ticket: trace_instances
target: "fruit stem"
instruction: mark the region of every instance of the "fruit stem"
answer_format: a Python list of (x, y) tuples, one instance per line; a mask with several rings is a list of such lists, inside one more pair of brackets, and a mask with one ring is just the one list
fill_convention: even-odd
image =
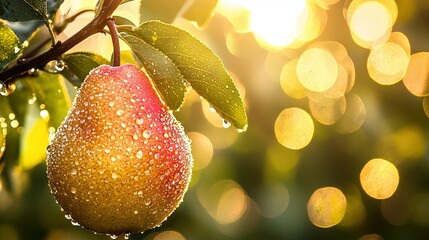
[(6, 84), (13, 81), (16, 78), (22, 76), (27, 75), (29, 70), (34, 69), (42, 69), (49, 61), (57, 59), (63, 54), (79, 43), (81, 42), (90, 36), (97, 33), (102, 32), (104, 28), (107, 24), (108, 20), (113, 13), (115, 9), (119, 6), (122, 0), (109, 0), (111, 1), (106, 1), (101, 10), (99, 15), (97, 16), (90, 22), (79, 31), (65, 41), (63, 43), (59, 41), (47, 51), (33, 58), (27, 60), (23, 62), (19, 62), (10, 68), (0, 72), (0, 81)]
[(113, 59), (112, 66), (119, 66), (120, 64), (120, 47), (118, 33), (115, 23), (115, 19), (113, 17), (109, 17), (107, 21), (107, 26), (109, 30), (112, 39), (113, 49)]

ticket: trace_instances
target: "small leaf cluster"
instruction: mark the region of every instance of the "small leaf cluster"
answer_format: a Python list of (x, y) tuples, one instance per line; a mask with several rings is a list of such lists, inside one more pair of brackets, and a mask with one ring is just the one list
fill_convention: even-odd
[[(242, 100), (237, 89), (219, 57), (209, 48), (186, 31), (172, 25), (173, 21), (179, 17), (196, 22), (201, 26), (206, 25), (218, 0), (179, 0), (175, 1), (165, 0), (139, 0), (140, 8), (140, 22), (138, 26), (123, 16), (114, 16), (121, 40), (130, 46), (131, 52), (124, 51), (120, 54), (128, 62), (136, 64), (148, 74), (160, 96), (171, 111), (178, 111), (182, 105), (187, 91), (191, 87), (215, 109), (221, 117), (239, 129), (247, 129), (247, 118)], [(0, 79), (0, 145), (0, 172), (4, 169), (2, 176), (6, 187), (13, 188), (11, 177), (11, 169), (18, 164), (25, 169), (29, 169), (44, 161), (49, 138), (62, 121), (71, 105), (73, 94), (91, 70), (103, 64), (111, 62), (94, 52), (80, 52), (69, 52), (53, 57), (47, 65), (40, 69), (29, 69), (13, 79)], [(76, 16), (60, 15), (59, 8), (64, 0), (0, 0), (0, 72), (9, 70), (47, 51), (56, 44), (56, 35), (60, 34)], [(103, 0), (94, 6), (95, 18), (100, 15), (100, 7), (114, 0)], [(50, 36), (46, 36), (44, 28), (48, 28)], [(124, 4), (134, 0), (125, 0), (120, 4)]]

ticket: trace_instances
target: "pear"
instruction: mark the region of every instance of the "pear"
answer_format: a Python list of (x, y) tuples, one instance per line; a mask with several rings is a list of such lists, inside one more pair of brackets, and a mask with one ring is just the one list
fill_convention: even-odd
[(114, 67), (103, 65), (91, 71), (82, 84), (66, 117), (58, 128), (52, 141), (47, 150), (47, 176), (52, 193), (66, 215), (75, 224), (98, 233), (114, 235), (133, 232), (141, 232), (159, 226), (181, 203), (190, 181), (193, 162), (190, 147), (190, 142), (181, 125), (160, 99), (151, 82), (143, 71), (131, 64)]

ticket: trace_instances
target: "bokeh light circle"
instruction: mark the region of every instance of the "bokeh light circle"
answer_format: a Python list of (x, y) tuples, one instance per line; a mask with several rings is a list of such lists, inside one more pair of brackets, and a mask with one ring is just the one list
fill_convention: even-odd
[(420, 97), (429, 95), (429, 52), (421, 52), (411, 55), (411, 56), (406, 73), (403, 79), (404, 84), (407, 89), (414, 95)]
[(336, 188), (332, 187), (323, 187), (325, 188), (320, 188), (315, 191), (310, 198), (307, 205), (307, 211), (310, 221), (316, 226), (323, 228), (328, 228), (337, 225), (344, 217), (346, 210), (347, 205), (347, 201), (345, 196), (342, 191)]
[(299, 108), (289, 108), (282, 111), (277, 118), (275, 122), (275, 135), (279, 143), (288, 148), (293, 149), (299, 149), (303, 148), (309, 144), (313, 136), (314, 132), (314, 124), (312, 119), (310, 115), (305, 111)]
[(297, 64), (297, 73), (298, 79), (304, 87), (312, 91), (317, 92), (321, 92), (325, 91), (331, 87), (335, 82), (337, 78), (338, 74), (338, 66), (336, 61), (334, 57), (328, 52), (322, 49), (318, 48), (310, 48), (303, 53), (300, 57)]
[(366, 163), (362, 170), (360, 174), (360, 182), (362, 187), (367, 194), (372, 197), (376, 199), (385, 199), (391, 197), (397, 189), (399, 182), (399, 174), (397, 168), (393, 164), (386, 160), (378, 158), (375, 158)]
[(404, 49), (398, 44), (391, 42), (386, 43), (374, 48), (370, 53), (368, 58), (367, 65), (368, 71), (371, 78), (378, 83), (382, 85), (391, 85), (396, 83), (400, 81), (405, 75), (409, 60), (409, 57)]

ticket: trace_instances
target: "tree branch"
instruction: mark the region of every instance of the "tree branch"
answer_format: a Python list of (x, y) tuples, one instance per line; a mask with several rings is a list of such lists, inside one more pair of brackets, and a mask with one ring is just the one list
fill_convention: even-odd
[(32, 69), (40, 69), (44, 67), (49, 61), (57, 59), (63, 54), (79, 43), (87, 38), (92, 35), (103, 31), (104, 28), (107, 24), (108, 20), (115, 10), (123, 0), (105, 0), (101, 10), (100, 14), (96, 17), (83, 28), (75, 34), (68, 39), (62, 43), (58, 42), (49, 50), (33, 58), (27, 60), (21, 63), (18, 63), (12, 67), (4, 71), (0, 72), (0, 81), (6, 84), (13, 81), (17, 77), (27, 74), (28, 71)]

